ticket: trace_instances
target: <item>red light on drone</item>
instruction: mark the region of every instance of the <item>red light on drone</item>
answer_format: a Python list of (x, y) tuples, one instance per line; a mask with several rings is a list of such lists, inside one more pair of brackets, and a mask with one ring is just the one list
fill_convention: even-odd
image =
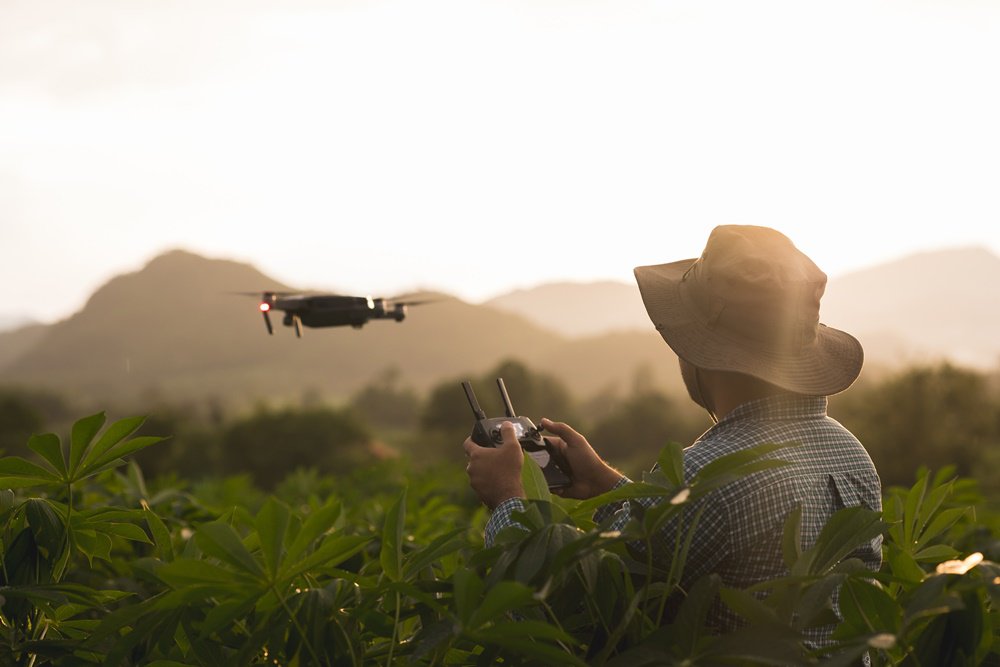
[(260, 311), (265, 313), (269, 311), (270, 309), (270, 304), (266, 303), (261, 303), (259, 307)]

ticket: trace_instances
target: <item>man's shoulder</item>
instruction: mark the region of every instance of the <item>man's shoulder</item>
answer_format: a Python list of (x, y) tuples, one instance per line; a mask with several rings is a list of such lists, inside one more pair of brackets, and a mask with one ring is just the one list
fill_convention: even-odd
[(750, 420), (741, 420), (726, 424), (721, 423), (708, 431), (692, 445), (684, 450), (685, 474), (689, 479), (705, 466), (727, 455), (768, 444), (779, 444), (788, 446), (763, 455), (768, 458), (789, 460), (793, 462), (832, 461), (843, 458), (856, 459), (858, 463), (866, 465), (871, 463), (867, 452), (856, 436), (838, 422), (826, 416), (816, 418), (766, 421)]

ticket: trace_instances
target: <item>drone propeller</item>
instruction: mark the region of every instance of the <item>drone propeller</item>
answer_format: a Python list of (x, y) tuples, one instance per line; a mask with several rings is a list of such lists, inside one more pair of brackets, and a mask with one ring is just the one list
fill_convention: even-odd
[(426, 298), (408, 299), (408, 295), (401, 295), (387, 300), (395, 304), (406, 306), (427, 304), (446, 300), (446, 297)]

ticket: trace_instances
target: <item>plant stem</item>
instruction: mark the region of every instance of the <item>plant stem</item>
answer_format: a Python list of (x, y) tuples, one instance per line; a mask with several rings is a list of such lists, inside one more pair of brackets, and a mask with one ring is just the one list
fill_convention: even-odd
[(392, 636), (386, 663), (387, 667), (391, 667), (395, 645), (396, 645), (397, 635), (399, 624), (401, 601), (400, 593), (397, 591), (395, 595), (395, 615)]
[(284, 597), (278, 592), (275, 584), (271, 581), (270, 588), (279, 601), (292, 622), (299, 633), (303, 643), (308, 650), (313, 661), (313, 664), (320, 665), (321, 663), (314, 649), (298, 619), (292, 612)]

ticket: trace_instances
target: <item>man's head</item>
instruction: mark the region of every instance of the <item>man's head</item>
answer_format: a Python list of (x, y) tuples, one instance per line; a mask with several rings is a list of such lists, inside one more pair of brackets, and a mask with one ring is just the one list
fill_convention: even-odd
[(746, 374), (786, 390), (809, 395), (830, 395), (846, 389), (858, 376), (864, 359), (860, 343), (847, 333), (819, 324), (819, 303), (826, 286), (826, 275), (782, 234), (767, 227), (728, 225), (714, 228), (701, 257), (666, 264), (637, 267), (634, 271), (647, 312), (663, 338), (679, 357), (697, 368)]

